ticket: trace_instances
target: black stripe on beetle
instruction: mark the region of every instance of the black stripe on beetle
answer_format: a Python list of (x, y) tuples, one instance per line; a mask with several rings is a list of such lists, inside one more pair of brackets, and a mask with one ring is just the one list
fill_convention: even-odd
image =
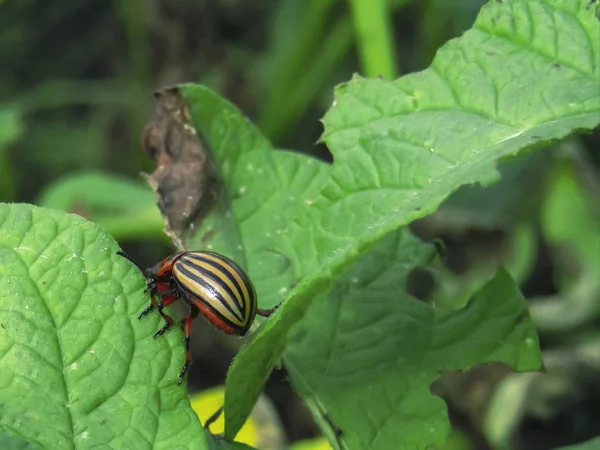
[[(227, 290), (231, 297), (235, 300), (236, 304), (240, 310), (244, 310), (244, 297), (242, 289), (237, 281), (227, 270), (224, 266), (214, 261), (202, 258), (197, 255), (189, 255), (189, 256), (180, 260), (177, 264), (182, 264), (186, 266), (190, 266), (197, 269), (205, 276), (222, 286)], [(227, 283), (222, 280), (224, 275), (234, 286), (237, 292), (237, 295), (233, 292)], [(211, 272), (202, 265), (195, 264), (196, 261), (207, 265), (215, 269), (218, 273)]]
[(193, 273), (185, 265), (177, 265), (177, 270), (187, 277), (191, 281), (201, 286), (205, 291), (210, 292), (211, 301), (207, 301), (206, 295), (197, 295), (202, 294), (197, 291), (193, 290), (185, 280), (178, 277), (175, 279), (181, 289), (191, 295), (196, 297), (216, 312), (219, 310), (214, 306), (214, 301), (218, 301), (228, 311), (242, 324), (244, 321), (244, 317), (239, 315), (244, 313), (240, 310), (234, 311), (229, 301), (220, 294), (215, 286), (207, 281), (206, 279)]

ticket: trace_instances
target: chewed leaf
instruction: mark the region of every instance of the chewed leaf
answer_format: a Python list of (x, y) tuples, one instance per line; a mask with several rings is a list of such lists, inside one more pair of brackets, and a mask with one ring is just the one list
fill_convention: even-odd
[[(446, 197), (462, 185), (475, 183), (488, 184), (498, 179), (495, 164), (524, 150), (537, 148), (581, 130), (590, 130), (600, 124), (600, 26), (595, 9), (588, 0), (506, 0), (489, 2), (480, 13), (472, 29), (440, 49), (429, 69), (391, 81), (357, 78), (337, 88), (334, 103), (325, 117), (324, 141), (334, 156), (334, 165), (315, 172), (311, 179), (308, 171), (290, 181), (284, 177), (298, 174), (308, 166), (308, 158), (296, 157), (294, 171), (281, 173), (276, 155), (290, 155), (273, 150), (239, 112), (229, 105), (222, 115), (217, 107), (222, 101), (210, 96), (202, 87), (184, 86), (193, 124), (206, 137), (230, 191), (244, 194), (233, 203), (250, 274), (256, 280), (260, 298), (267, 298), (265, 306), (274, 306), (278, 298), (288, 297), (276, 315), (239, 354), (228, 376), (225, 413), (227, 437), (233, 437), (243, 422), (268, 375), (285, 348), (290, 327), (301, 320), (310, 303), (327, 294), (328, 286), (379, 240), (403, 226), (434, 211)], [(242, 382), (247, 388), (243, 391), (234, 384)], [(316, 330), (310, 324), (306, 324), (308, 334)]]
[(296, 389), (314, 413), (325, 415), (342, 432), (339, 438), (348, 448), (386, 449), (390, 448), (407, 449), (417, 442), (425, 449), (427, 445), (440, 446), (445, 442), (449, 424), (444, 403), (429, 392), (429, 385), (444, 371), (467, 369), (484, 362), (498, 362), (509, 364), (518, 370), (534, 370), (540, 368), (541, 358), (534, 327), (528, 315), (526, 302), (508, 275), (502, 270), (475, 296), (463, 311), (441, 311), (406, 294), (407, 277), (411, 271), (429, 259), (432, 249), (414, 238), (405, 229), (383, 239), (369, 252), (360, 257), (350, 271), (336, 280), (328, 295), (315, 299), (302, 322), (294, 329), (284, 356), (284, 361)]
[(96, 448), (207, 448), (203, 431), (189, 403), (185, 389), (177, 385), (177, 375), (183, 360), (183, 341), (181, 332), (174, 330), (160, 339), (151, 339), (159, 324), (157, 314), (139, 322), (136, 315), (147, 305), (148, 296), (143, 294), (144, 279), (130, 263), (116, 255), (117, 245), (102, 229), (78, 216), (33, 206), (0, 204), (0, 429), (12, 430), (10, 434), (45, 449)]
[[(210, 249), (224, 253), (245, 265), (257, 289), (260, 307), (269, 308), (279, 304), (298, 282), (294, 263), (276, 246), (276, 237), (282, 233), (301, 208), (312, 202), (327, 179), (330, 166), (318, 160), (295, 153), (274, 149), (252, 124), (236, 107), (205, 87), (196, 85), (183, 85), (178, 88), (188, 103), (191, 119), (199, 134), (206, 142), (219, 168), (224, 194), (229, 202), (230, 210), (218, 211), (207, 218), (184, 242), (186, 249)], [(221, 224), (235, 222), (238, 248), (231, 248), (229, 235), (234, 233)], [(242, 261), (234, 257), (242, 252)]]
[[(339, 258), (356, 246), (356, 240), (372, 240), (398, 227), (434, 211), (443, 199), (463, 184), (487, 184), (497, 179), (495, 168), (497, 162), (524, 149), (541, 146), (579, 130), (590, 130), (600, 124), (600, 24), (587, 0), (509, 0), (489, 2), (481, 11), (472, 29), (439, 50), (429, 69), (391, 81), (356, 78), (337, 89), (333, 106), (326, 115), (324, 140), (335, 158), (329, 182), (313, 205), (300, 215), (289, 231), (290, 252), (304, 262), (303, 272), (313, 271), (334, 255)], [(321, 245), (312, 247), (305, 244), (308, 235)]]

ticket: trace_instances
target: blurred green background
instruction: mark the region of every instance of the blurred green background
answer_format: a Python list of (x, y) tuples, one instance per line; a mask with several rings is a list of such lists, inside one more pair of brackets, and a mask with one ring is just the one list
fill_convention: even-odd
[[(210, 0), (84, 1), (0, 0), (0, 202), (28, 202), (75, 212), (106, 227), (129, 253), (148, 267), (171, 251), (152, 193), (138, 174), (154, 170), (140, 143), (141, 132), (154, 111), (153, 90), (182, 82), (202, 82), (239, 106), (278, 147), (294, 149), (332, 161), (327, 149), (317, 142), (323, 129), (319, 120), (332, 102), (333, 86), (350, 78), (354, 73), (391, 79), (427, 67), (439, 46), (470, 28), (484, 0)], [(488, 188), (467, 187), (454, 194), (436, 214), (413, 225), (415, 233), (427, 240), (442, 239), (446, 249), (443, 263), (413, 277), (415, 295), (432, 296), (442, 305), (445, 299), (468, 296), (500, 263), (509, 266), (531, 303), (531, 312), (539, 328), (547, 372), (542, 374), (514, 375), (505, 368), (492, 365), (443, 377), (431, 390), (447, 399), (455, 431), (446, 448), (482, 449), (499, 448), (538, 450), (580, 441), (600, 433), (600, 157), (600, 133), (596, 132), (502, 164), (503, 181)], [(206, 324), (196, 320), (193, 345), (195, 362), (190, 373), (190, 389), (194, 391), (221, 384), (239, 341), (218, 335)], [(276, 406), (289, 442), (319, 434), (309, 414), (285, 381), (285, 370), (275, 372), (265, 391)]]

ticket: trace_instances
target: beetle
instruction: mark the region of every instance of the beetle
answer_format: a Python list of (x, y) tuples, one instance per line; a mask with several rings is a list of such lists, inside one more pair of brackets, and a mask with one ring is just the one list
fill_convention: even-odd
[(182, 251), (167, 257), (149, 269), (145, 269), (128, 255), (120, 251), (116, 253), (125, 258), (136, 266), (146, 278), (146, 288), (144, 292), (150, 292), (151, 304), (138, 315), (139, 320), (156, 308), (166, 323), (154, 334), (154, 338), (164, 334), (175, 321), (162, 310), (180, 298), (184, 299), (190, 307), (190, 314), (180, 321), (184, 331), (186, 352), (185, 363), (179, 375), (179, 385), (192, 362), (189, 349), (192, 321), (201, 312), (215, 328), (229, 335), (245, 336), (257, 314), (267, 318), (278, 308), (266, 309), (258, 308), (255, 288), (249, 276), (232, 260), (218, 253), (207, 251)]

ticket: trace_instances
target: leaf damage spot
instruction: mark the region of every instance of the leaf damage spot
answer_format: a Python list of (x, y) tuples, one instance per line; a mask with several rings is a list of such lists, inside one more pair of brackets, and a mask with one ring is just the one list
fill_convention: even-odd
[(145, 128), (142, 139), (143, 147), (156, 164), (156, 169), (151, 175), (143, 174), (156, 195), (158, 206), (164, 218), (165, 231), (178, 247), (182, 248), (186, 235), (195, 229), (217, 204), (221, 189), (221, 183), (215, 163), (206, 144), (192, 124), (189, 112), (177, 88), (166, 88), (155, 92), (156, 108), (154, 116)]
[(83, 259), (82, 257), (78, 255), (77, 255), (74, 251), (70, 257), (63, 260), (63, 262), (68, 262), (74, 259), (75, 258)]

